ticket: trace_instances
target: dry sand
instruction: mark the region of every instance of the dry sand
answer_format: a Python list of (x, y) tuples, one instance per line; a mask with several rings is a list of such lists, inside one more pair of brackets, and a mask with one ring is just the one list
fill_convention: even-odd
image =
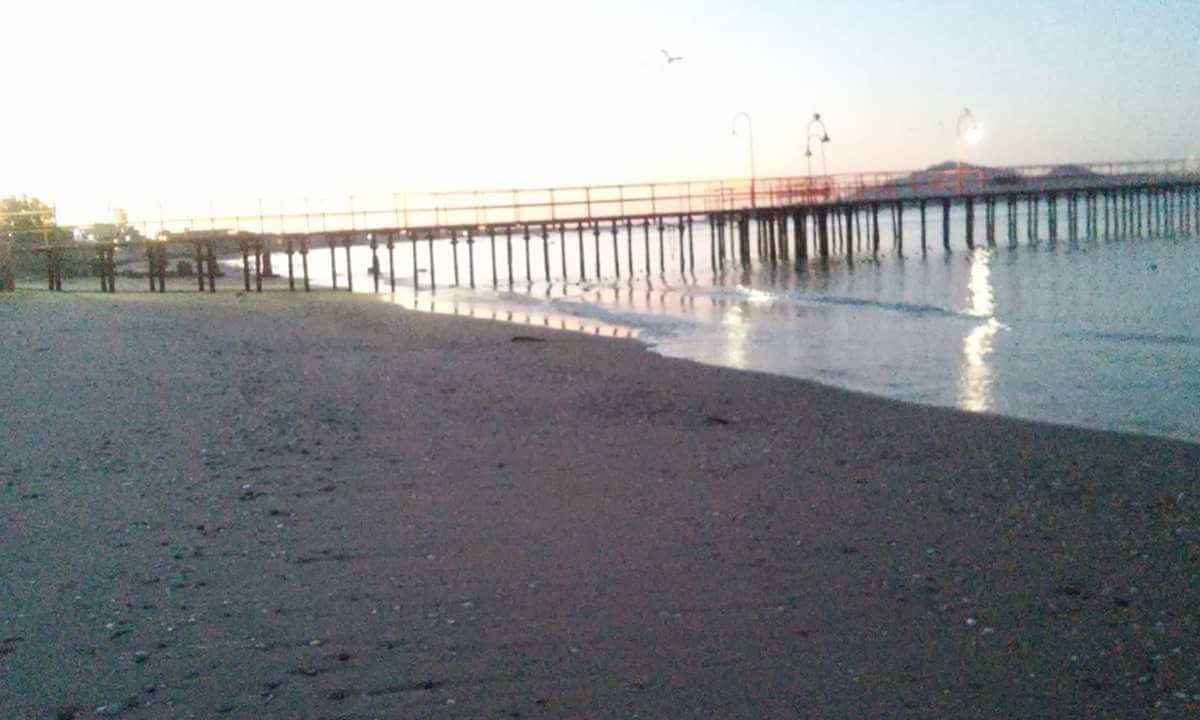
[(1200, 582), (1199, 447), (1169, 441), (1067, 429), (895, 403), (791, 380), (660, 358), (635, 343), (406, 312), (364, 297), (20, 294), (0, 297), (0, 718), (261, 718), (567, 717), (874, 718), (1196, 717), (1200, 710)]

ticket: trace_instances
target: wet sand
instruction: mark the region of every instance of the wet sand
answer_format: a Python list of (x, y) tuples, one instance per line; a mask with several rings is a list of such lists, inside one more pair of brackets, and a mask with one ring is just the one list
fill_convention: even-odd
[(0, 718), (256, 718), (569, 717), (874, 718), (1195, 717), (1200, 711), (1200, 447), (1170, 441), (1076, 430), (896, 403), (792, 380), (663, 359), (635, 343), (504, 324), (410, 313), (361, 296), (19, 294), (0, 297)]

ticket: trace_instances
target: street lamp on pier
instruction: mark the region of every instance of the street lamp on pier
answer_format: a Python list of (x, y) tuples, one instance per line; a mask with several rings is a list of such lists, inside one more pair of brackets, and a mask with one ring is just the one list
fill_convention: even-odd
[(738, 121), (741, 118), (745, 118), (747, 129), (749, 154), (750, 156), (750, 176), (751, 180), (750, 197), (752, 208), (756, 206), (755, 191), (756, 179), (755, 160), (752, 121), (748, 113), (744, 112), (739, 112), (733, 116), (732, 135), (737, 137)]
[[(825, 150), (825, 145), (831, 141), (825, 125), (819, 112), (815, 112), (807, 127), (806, 134), (806, 149), (805, 156), (807, 161), (809, 182), (811, 188), (812, 166), (812, 159), (813, 153), (811, 147), (813, 139), (817, 139), (820, 144), (823, 174), (828, 182), (828, 173)], [(819, 132), (813, 130), (819, 128)]]
[(963, 145), (974, 146), (982, 140), (984, 133), (983, 125), (977, 120), (969, 108), (965, 108), (959, 117), (956, 126), (956, 173), (958, 192), (962, 193), (962, 165)]

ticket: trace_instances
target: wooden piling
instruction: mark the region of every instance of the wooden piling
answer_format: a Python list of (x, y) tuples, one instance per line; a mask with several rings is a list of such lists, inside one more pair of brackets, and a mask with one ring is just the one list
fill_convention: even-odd
[(293, 256), (294, 252), (294, 240), (289, 236), (286, 241), (287, 266), (289, 291), (295, 291), (294, 264)]
[[(561, 281), (565, 286), (568, 280), (567, 261), (565, 233), (565, 225), (560, 223), (558, 227), (560, 238), (560, 256), (562, 277)], [(472, 281), (472, 287), (474, 287), (473, 279)]]
[(511, 289), (514, 283), (514, 276), (512, 252), (512, 226), (506, 226), (506, 255), (507, 263), (508, 285)]
[(551, 279), (550, 262), (550, 255), (548, 241), (548, 229), (546, 224), (542, 222), (541, 229), (541, 235), (543, 247), (543, 259), (544, 279), (546, 283), (550, 283)]
[(942, 232), (943, 246), (945, 251), (949, 252), (951, 250), (950, 239), (950, 218), (951, 200), (947, 198), (942, 200), (942, 224), (943, 222)]
[(147, 277), (149, 281), (149, 291), (154, 292), (156, 288), (156, 253), (154, 245), (150, 242), (146, 242), (145, 247), (148, 268)]
[(660, 216), (657, 220), (658, 242), (659, 247), (660, 271), (660, 276), (665, 276), (665, 255), (664, 226), (663, 220)]
[[(616, 219), (611, 222), (611, 231), (614, 261), (614, 268), (616, 276), (619, 279), (621, 275), (620, 272), (619, 249), (619, 233)], [(629, 260), (629, 274), (631, 278), (635, 275), (631, 257)]]
[(974, 249), (975, 245), (974, 240), (974, 223), (975, 201), (973, 197), (968, 196), (964, 199), (965, 205), (965, 226), (966, 242), (968, 249)]
[(244, 292), (250, 292), (251, 288), (249, 253), (248, 241), (242, 239), (239, 244), (242, 255), (243, 265)]
[(207, 243), (209, 293), (215, 293), (215, 279), (217, 262), (215, 254), (215, 241), (211, 240)]
[(460, 287), (460, 279), (459, 264), (457, 250), (459, 243), (457, 230), (450, 230), (449, 234), (449, 238), (452, 254), (453, 287)]
[(600, 246), (600, 231), (598, 222), (594, 222), (592, 226), (595, 253), (594, 257), (595, 263), (595, 274), (598, 281), (602, 279), (602, 268)]
[(818, 239), (820, 254), (823, 259), (829, 257), (829, 238), (827, 212), (826, 206), (822, 205), (817, 208), (816, 223), (816, 231), (818, 235)]
[(523, 225), (523, 237), (525, 249), (525, 257), (526, 283), (531, 285), (532, 283), (531, 263), (530, 250), (530, 233), (528, 225)]
[(872, 221), (872, 245), (873, 253), (876, 255), (879, 251), (881, 235), (879, 225), (879, 211), (880, 207), (879, 203), (873, 203), (871, 207)]
[(352, 240), (348, 235), (344, 240), (344, 244), (346, 259), (347, 290), (353, 293), (353, 282), (352, 263), (351, 252)]
[(693, 219), (691, 215), (687, 215), (687, 237), (688, 259), (688, 264), (693, 275), (695, 272), (694, 243), (693, 228)]
[[(429, 284), (431, 290), (436, 290), (436, 271), (434, 243), (435, 239), (435, 232), (429, 231), (426, 236), (429, 256)], [(528, 232), (526, 228), (526, 242), (528, 246)], [(527, 263), (528, 261), (528, 253), (527, 255)]]
[(798, 208), (795, 212), (794, 217), (795, 235), (795, 254), (798, 261), (806, 260), (808, 255), (807, 212), (804, 208)]
[(389, 265), (389, 284), (390, 292), (394, 294), (396, 289), (395, 272), (395, 259), (394, 255), (395, 239), (395, 233), (389, 232), (387, 238), (387, 242), (386, 246), (388, 251)]
[(201, 242), (197, 240), (193, 242), (194, 255), (198, 285), (198, 291), (202, 293), (205, 289), (205, 277), (203, 261), (202, 246)]
[[(498, 287), (498, 273), (496, 257), (496, 228), (490, 225), (488, 229), (490, 249), (490, 260), (492, 280), (492, 288)], [(582, 262), (582, 237), (581, 239), (581, 264)]]

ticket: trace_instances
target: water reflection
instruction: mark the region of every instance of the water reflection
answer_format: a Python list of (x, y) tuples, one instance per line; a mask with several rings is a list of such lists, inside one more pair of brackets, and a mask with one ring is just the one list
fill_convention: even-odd
[(963, 342), (963, 359), (960, 369), (957, 403), (960, 408), (976, 412), (986, 412), (993, 407), (992, 388), (992, 369), (989, 358), (993, 350), (993, 338), (1001, 326), (994, 316), (994, 297), (990, 277), (991, 250), (977, 248), (970, 257), (970, 279), (968, 283), (967, 314), (984, 319), (965, 335)]

